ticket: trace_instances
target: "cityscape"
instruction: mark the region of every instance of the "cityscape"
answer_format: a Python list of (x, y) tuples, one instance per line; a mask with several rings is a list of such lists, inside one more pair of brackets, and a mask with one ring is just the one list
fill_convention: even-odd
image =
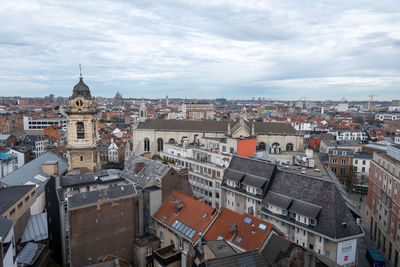
[(399, 6), (389, 0), (382, 6), (372, 1), (348, 3), (249, 1), (163, 1), (158, 3), (147, 1), (83, 1), (79, 7), (71, 3), (40, 0), (16, 3), (7, 0), (0, 4), (0, 21), (9, 28), (0, 30), (0, 207), (0, 267), (262, 267), (329, 267), (400, 266), (400, 106), (398, 56), (400, 35)]

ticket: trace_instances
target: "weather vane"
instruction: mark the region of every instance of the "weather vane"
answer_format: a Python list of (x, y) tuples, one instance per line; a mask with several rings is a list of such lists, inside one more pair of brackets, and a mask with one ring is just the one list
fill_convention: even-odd
[(80, 77), (82, 80), (82, 73), (81, 68), (81, 64), (79, 64), (80, 73)]

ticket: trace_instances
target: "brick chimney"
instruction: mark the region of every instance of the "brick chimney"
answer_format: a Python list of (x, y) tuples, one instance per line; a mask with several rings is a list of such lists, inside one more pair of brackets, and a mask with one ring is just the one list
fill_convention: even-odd
[(182, 209), (184, 206), (184, 202), (183, 204), (182, 200), (178, 199), (176, 199), (174, 203), (175, 211), (175, 215), (177, 215)]
[(48, 175), (58, 175), (58, 161), (46, 161), (46, 162), (42, 164), (42, 169), (43, 173), (47, 174)]
[(141, 162), (137, 162), (139, 163), (135, 163), (135, 174), (137, 174), (145, 167), (145, 163)]

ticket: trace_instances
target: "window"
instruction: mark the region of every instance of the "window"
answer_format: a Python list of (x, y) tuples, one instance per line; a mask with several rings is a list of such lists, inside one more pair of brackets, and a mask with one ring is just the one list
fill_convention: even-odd
[(157, 148), (158, 152), (163, 151), (163, 139), (162, 138), (158, 138), (157, 141)]
[(164, 240), (163, 233), (164, 232), (160, 231), (160, 241), (163, 242)]
[(327, 249), (325, 252), (325, 256), (328, 257), (330, 257), (330, 253)]
[(83, 161), (84, 159), (84, 157), (82, 156), (80, 156), (80, 161)]
[(150, 140), (147, 138), (145, 138), (144, 141), (144, 151), (146, 152), (150, 151)]
[(85, 137), (85, 133), (84, 126), (83, 122), (77, 122), (77, 127), (76, 125), (77, 129), (76, 127), (77, 131), (77, 139), (84, 139)]
[(346, 160), (344, 159), (342, 159), (341, 162), (342, 165), (346, 165)]
[(240, 203), (238, 201), (236, 204), (237, 207), (240, 207)]
[(21, 201), (18, 205), (18, 209), (21, 209), (23, 204)]

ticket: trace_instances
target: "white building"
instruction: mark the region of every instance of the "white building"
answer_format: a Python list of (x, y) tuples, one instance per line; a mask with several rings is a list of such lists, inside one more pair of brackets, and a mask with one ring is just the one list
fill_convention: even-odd
[(119, 160), (118, 151), (118, 147), (114, 142), (112, 138), (111, 141), (109, 148), (108, 146), (108, 161), (111, 162), (118, 162)]
[(328, 133), (334, 135), (337, 141), (348, 140), (367, 141), (368, 137), (366, 132), (364, 131), (360, 131), (342, 130), (329, 130)]
[(46, 128), (53, 127), (51, 126), (55, 125), (60, 129), (66, 130), (67, 124), (67, 120), (64, 118), (47, 118), (33, 119), (32, 117), (24, 116), (23, 118), (23, 122), (24, 130), (42, 130)]
[(23, 153), (19, 151), (18, 150), (10, 149), (8, 153), (9, 154), (10, 154), (17, 158), (17, 168), (18, 168), (22, 167), (25, 163), (25, 157), (24, 153)]
[[(2, 253), (2, 257), (0, 259), (3, 262), (0, 262), (0, 266), (9, 267), (16, 267), (17, 265), (17, 261), (13, 261), (16, 256), (16, 250), (14, 232), (14, 222), (0, 215), (0, 247), (4, 250), (0, 253)], [(5, 245), (8, 244), (10, 245)]]
[(359, 180), (358, 182), (363, 184), (367, 183), (368, 177), (369, 177), (370, 163), (371, 162), (373, 157), (372, 154), (367, 153), (363, 152), (359, 152), (354, 154), (353, 162), (354, 170), (356, 173)]
[(375, 114), (375, 120), (383, 121), (386, 120), (400, 120), (400, 112), (393, 112), (389, 113), (379, 113)]
[(10, 154), (1, 152), (0, 155), (0, 178), (2, 178), (13, 172), (13, 171), (17, 169), (18, 163), (18, 161), (16, 157)]

